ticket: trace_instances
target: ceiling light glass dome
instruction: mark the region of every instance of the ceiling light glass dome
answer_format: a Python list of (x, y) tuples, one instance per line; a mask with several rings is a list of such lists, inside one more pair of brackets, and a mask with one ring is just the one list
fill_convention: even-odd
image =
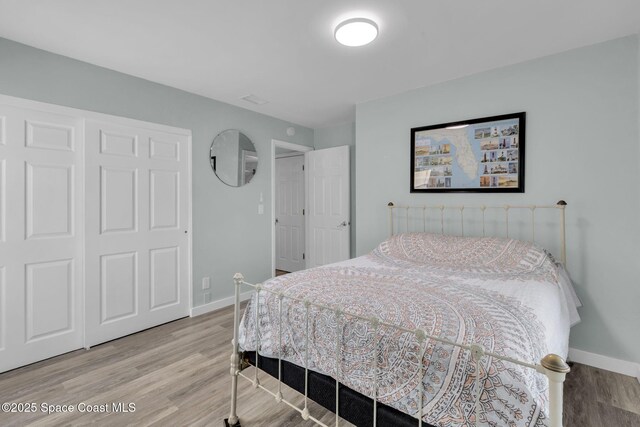
[(374, 21), (364, 18), (353, 18), (342, 22), (336, 27), (334, 35), (338, 42), (346, 46), (354, 47), (363, 46), (370, 43), (377, 38), (378, 32), (378, 26)]

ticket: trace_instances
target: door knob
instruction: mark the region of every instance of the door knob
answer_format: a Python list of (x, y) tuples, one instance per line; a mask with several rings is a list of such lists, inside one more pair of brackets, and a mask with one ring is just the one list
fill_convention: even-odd
[(347, 221), (344, 221), (338, 225), (339, 228), (344, 227), (346, 227), (348, 225)]

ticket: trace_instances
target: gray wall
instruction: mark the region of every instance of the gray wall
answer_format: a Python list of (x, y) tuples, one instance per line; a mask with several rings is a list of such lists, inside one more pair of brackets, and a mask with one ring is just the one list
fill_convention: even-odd
[(350, 184), (351, 198), (350, 202), (351, 216), (351, 227), (350, 231), (351, 251), (351, 257), (354, 257), (356, 252), (356, 179), (355, 175), (356, 167), (355, 142), (355, 123), (347, 123), (340, 125), (317, 129), (315, 129), (314, 136), (314, 145), (315, 149), (319, 149), (328, 148), (346, 145), (350, 147), (349, 153), (350, 157)]
[[(509, 203), (548, 204), (564, 198), (568, 203), (568, 267), (584, 305), (580, 312), (583, 321), (571, 330), (571, 347), (634, 362), (640, 362), (640, 283), (640, 223), (637, 216), (640, 211), (639, 76), (639, 48), (637, 35), (479, 74), (359, 105), (356, 109), (356, 126), (357, 254), (364, 254), (386, 237), (387, 228), (385, 204), (390, 200), (414, 204), (435, 203), (500, 204)], [(448, 194), (409, 194), (410, 128), (414, 127), (518, 111), (527, 111), (526, 193), (510, 195)]]
[[(265, 212), (270, 212), (270, 146), (272, 138), (310, 146), (313, 144), (313, 130), (210, 99), (30, 47), (0, 38), (0, 93), (45, 102), (191, 129), (193, 134), (193, 255), (194, 305), (201, 305), (208, 299), (214, 300), (232, 295), (232, 275), (241, 270), (249, 281), (256, 282), (271, 277), (270, 215), (257, 215), (260, 192), (264, 193)], [(241, 188), (231, 188), (219, 181), (211, 169), (208, 158), (210, 145), (214, 137), (221, 131), (228, 128), (240, 129), (255, 143), (260, 160), (257, 173), (251, 183)], [(201, 278), (205, 276), (211, 276), (211, 293), (206, 297), (201, 288)], [(286, 136), (286, 128), (293, 125), (297, 134), (293, 137)]]

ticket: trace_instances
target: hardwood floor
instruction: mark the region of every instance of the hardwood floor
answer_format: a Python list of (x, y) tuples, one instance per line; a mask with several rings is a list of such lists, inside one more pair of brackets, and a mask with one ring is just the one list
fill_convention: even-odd
[[(230, 379), (229, 370), (230, 339), (232, 334), (232, 309), (227, 308), (204, 316), (183, 319), (95, 347), (88, 351), (80, 350), (5, 373), (0, 375), (0, 402), (36, 403), (38, 411), (34, 413), (0, 413), (0, 426), (20, 426), (85, 425), (91, 423), (110, 426), (134, 425), (181, 426), (222, 426), (222, 420), (228, 416)], [(640, 426), (640, 385), (636, 379), (574, 363), (572, 374), (568, 376), (565, 392), (565, 426), (605, 426), (625, 427)], [(259, 426), (312, 426), (312, 422), (302, 420), (298, 413), (284, 404), (277, 405), (270, 396), (253, 388), (241, 379), (239, 389), (239, 415), (244, 427)], [(80, 402), (90, 405), (101, 405), (114, 403), (135, 404), (135, 412), (121, 413), (107, 412), (101, 413), (77, 412)], [(42, 403), (50, 405), (75, 405), (75, 413), (40, 413)], [(334, 415), (312, 403), (311, 413), (331, 425)], [(284, 395), (300, 404), (303, 397), (288, 388)], [(276, 381), (263, 374), (261, 378), (264, 385), (274, 390)]]

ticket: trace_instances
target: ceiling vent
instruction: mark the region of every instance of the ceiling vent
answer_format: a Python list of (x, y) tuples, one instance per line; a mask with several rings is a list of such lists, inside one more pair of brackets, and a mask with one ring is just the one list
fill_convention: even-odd
[(246, 96), (244, 96), (240, 98), (248, 102), (258, 105), (263, 105), (268, 103), (269, 101), (263, 99), (255, 95), (251, 94)]

